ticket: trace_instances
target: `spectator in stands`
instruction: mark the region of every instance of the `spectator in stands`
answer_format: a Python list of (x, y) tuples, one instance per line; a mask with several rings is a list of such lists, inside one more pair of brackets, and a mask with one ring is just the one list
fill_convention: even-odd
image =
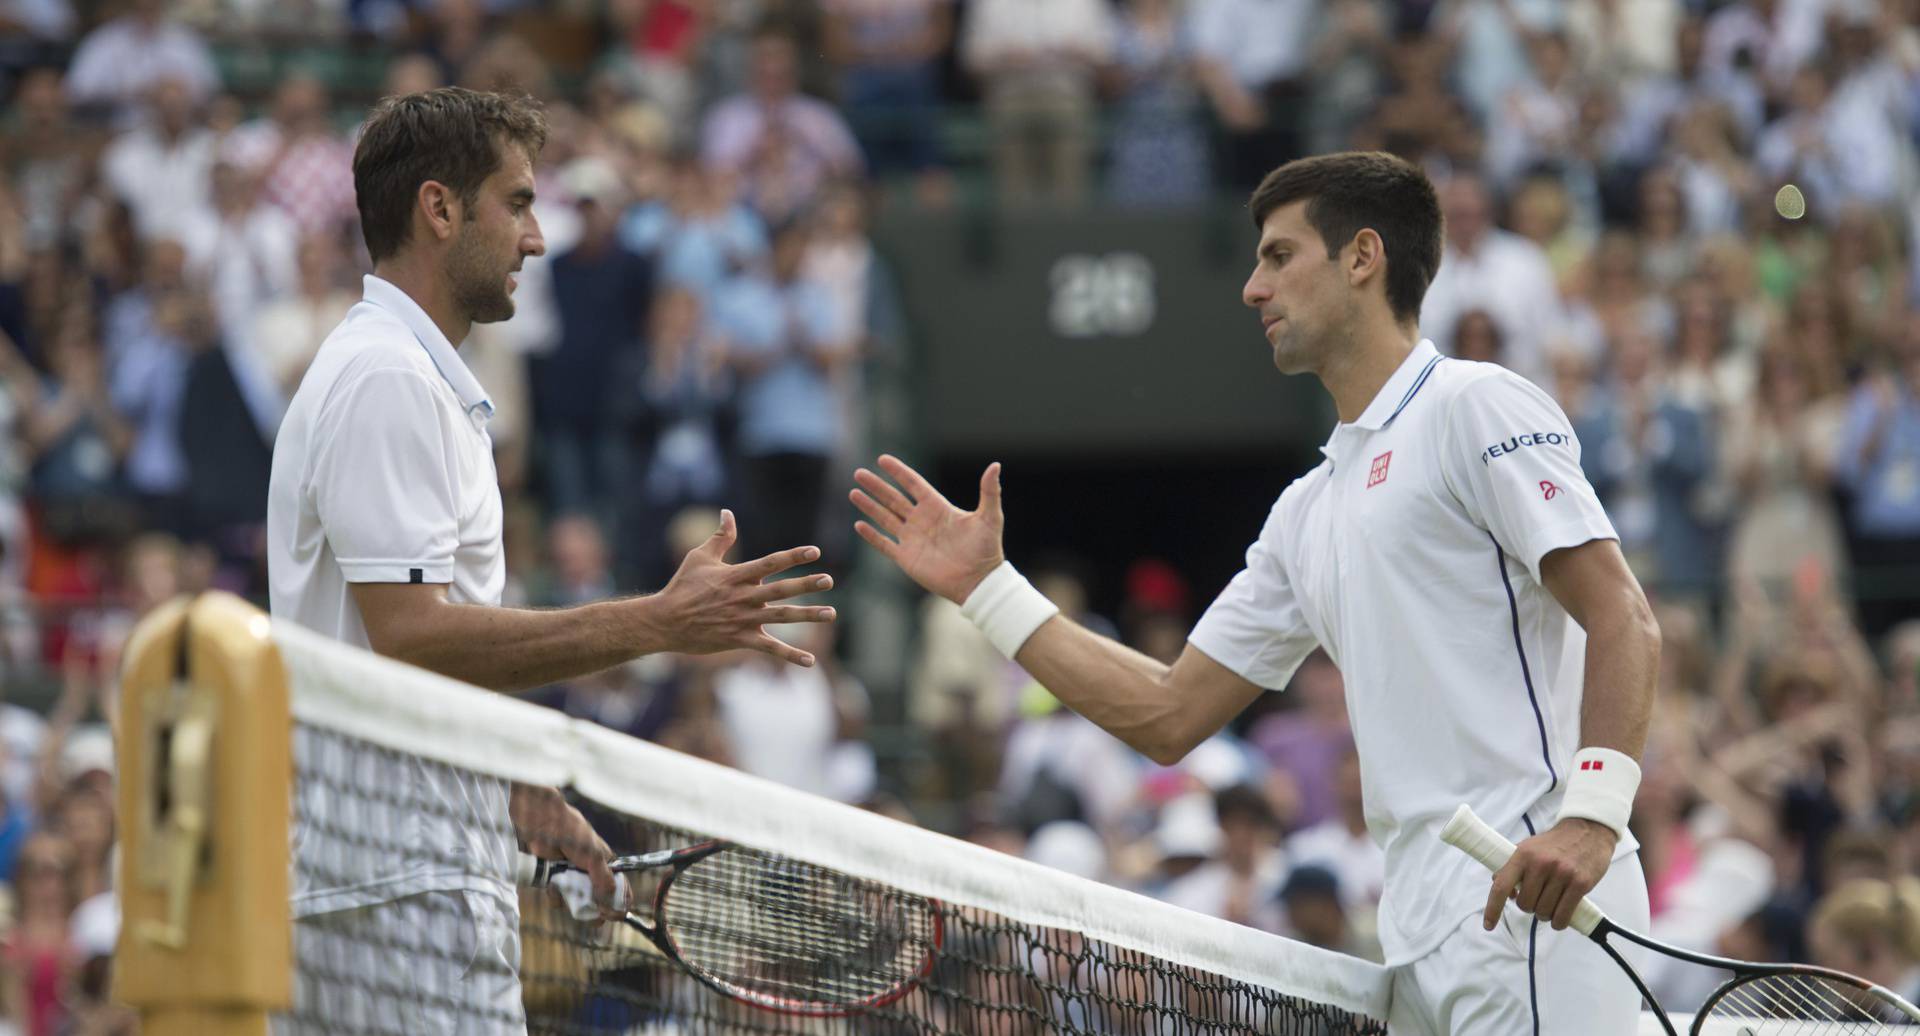
[(1532, 33), (1526, 40), (1530, 74), (1506, 92), (1495, 109), (1489, 113), (1486, 158), (1489, 176), (1497, 183), (1511, 187), (1519, 175), (1540, 162), (1558, 159), (1575, 149), (1580, 133), (1580, 109), (1586, 92), (1572, 61), (1570, 41), (1563, 31), (1551, 30)]
[(654, 258), (662, 281), (685, 287), (705, 301), (728, 279), (765, 260), (769, 245), (764, 222), (748, 207), (735, 201), (731, 176), (707, 174), (692, 157), (682, 156), (674, 161), (666, 198), (636, 205), (621, 219), (620, 241), (631, 250)]
[[(713, 697), (732, 751), (734, 765), (747, 772), (815, 794), (828, 794), (832, 788), (830, 760), (841, 734), (842, 708), (828, 667), (800, 667), (754, 657), (736, 656), (738, 661), (717, 671), (713, 677)], [(825, 661), (831, 657), (829, 638), (814, 628), (783, 627), (772, 633)]]
[(840, 114), (824, 101), (798, 93), (798, 59), (793, 38), (777, 31), (764, 31), (754, 36), (748, 91), (721, 101), (707, 113), (702, 132), (702, 159), (709, 168), (747, 178), (774, 177), (774, 182), (759, 182), (760, 192), (781, 197), (792, 212), (804, 208), (828, 179), (859, 174), (864, 165), (859, 145)]
[(303, 237), (296, 256), (297, 290), (263, 305), (249, 327), (238, 332), (259, 359), (263, 369), (286, 398), (291, 397), (322, 342), (358, 300), (344, 286), (345, 258), (337, 235), (317, 232)]
[(653, 290), (653, 263), (621, 243), (617, 227), (625, 190), (613, 165), (600, 158), (579, 158), (567, 166), (562, 180), (577, 206), (581, 229), (577, 244), (551, 260), (553, 292), (560, 323), (560, 341), (553, 353), (535, 358), (531, 368), (535, 424), (550, 507), (559, 512), (585, 512), (610, 521), (615, 485), (624, 472), (623, 444), (614, 419), (615, 373), (626, 366), (624, 358), (638, 348)]
[(1211, 186), (1207, 143), (1199, 116), (1194, 40), (1189, 26), (1171, 0), (1131, 0), (1119, 19), (1112, 64), (1108, 68), (1109, 91), (1115, 96), (1108, 189), (1109, 199), (1120, 204), (1142, 206), (1192, 205), (1205, 197)]
[(79, 961), (70, 940), (69, 919), (79, 900), (75, 886), (76, 862), (73, 845), (60, 835), (44, 832), (31, 835), (22, 848), (16, 872), (16, 914), (2, 952), (14, 982), (10, 984), (11, 1016), (21, 1019), (28, 1034), (51, 1034), (60, 1031), (68, 1018), (64, 998)]
[[(28, 38), (42, 45), (63, 44), (71, 40), (75, 29), (75, 15), (69, 0), (5, 0), (0, 6), (0, 38), (24, 43)], [(32, 60), (36, 50), (16, 45), (0, 48), (0, 71), (8, 65), (25, 63)]]
[(1020, 205), (1043, 201), (1071, 205), (1085, 198), (1093, 159), (1097, 70), (1112, 57), (1114, 30), (1113, 12), (1099, 0), (979, 0), (968, 7), (961, 46), (961, 60), (981, 87), (993, 140), (993, 170), (997, 195), (1003, 204)]
[(709, 31), (711, 17), (707, 5), (686, 0), (613, 0), (605, 6), (611, 47), (603, 63), (632, 94), (659, 108), (676, 127), (692, 124), (697, 98), (696, 74), (700, 53)]
[(211, 172), (212, 208), (182, 219), (181, 236), (193, 275), (206, 282), (220, 327), (243, 337), (264, 304), (293, 295), (298, 286), (299, 227), (279, 208), (265, 201), (259, 176), (226, 161), (216, 161)]
[(170, 0), (127, 0), (124, 13), (96, 27), (82, 39), (67, 70), (66, 91), (76, 104), (113, 113), (122, 112), (148, 96), (161, 82), (175, 82), (187, 105), (196, 106), (208, 101), (221, 84), (210, 52), (198, 34), (169, 18)]
[(1220, 173), (1225, 183), (1241, 191), (1251, 190), (1273, 168), (1303, 154), (1303, 113), (1315, 5), (1307, 0), (1198, 0), (1190, 12), (1199, 60), (1199, 76), (1221, 131)]
[(1328, 869), (1314, 865), (1295, 866), (1278, 892), (1282, 914), (1277, 930), (1299, 941), (1331, 951), (1378, 962), (1384, 958), (1376, 940), (1357, 929), (1349, 915), (1349, 896), (1338, 876)]
[(1672, 170), (1690, 236), (1670, 243), (1689, 250), (1697, 237), (1730, 232), (1738, 228), (1741, 200), (1757, 188), (1751, 157), (1740, 147), (1738, 129), (1725, 105), (1710, 101), (1697, 102), (1676, 117), (1672, 133)]
[(144, 96), (150, 115), (148, 122), (117, 137), (103, 155), (100, 173), (107, 188), (130, 209), (136, 231), (143, 240), (166, 236), (179, 241), (187, 231), (186, 222), (211, 207), (212, 169), (217, 156), (216, 139), (198, 120), (197, 105), (187, 82), (174, 76), (158, 79)]
[(1387, 87), (1387, 67), (1396, 13), (1394, 0), (1336, 0), (1321, 7), (1311, 46), (1311, 66), (1307, 81), (1311, 92), (1306, 114), (1305, 142), (1310, 153), (1324, 153), (1346, 149), (1353, 128), (1369, 116)]
[(1624, 84), (1621, 95), (1623, 114), (1619, 144), (1621, 157), (1627, 164), (1644, 168), (1656, 162), (1673, 118), (1699, 103), (1711, 100), (1725, 105), (1743, 139), (1750, 139), (1761, 128), (1766, 102), (1756, 81), (1748, 74), (1710, 71), (1703, 62), (1704, 24), (1697, 16), (1689, 15), (1679, 21), (1672, 37), (1675, 63), (1671, 71)]
[(132, 444), (133, 431), (110, 402), (101, 348), (94, 334), (90, 315), (75, 307), (48, 353), (49, 370), (26, 414), (22, 436), (30, 468), (29, 487), (42, 510), (43, 520), (67, 537), (88, 538), (102, 531), (130, 531), (133, 527), (132, 515), (123, 513), (121, 468)]
[(555, 518), (547, 527), (547, 565), (540, 581), (529, 589), (535, 606), (565, 608), (612, 596), (615, 589), (607, 543), (599, 525), (594, 519), (582, 514), (566, 514)]
[(632, 476), (620, 480), (618, 496), (619, 566), (625, 584), (644, 587), (663, 585), (679, 561), (667, 555), (665, 536), (670, 520), (690, 506), (719, 504), (730, 484), (726, 448), (731, 435), (730, 382), (724, 345), (708, 329), (700, 296), (685, 287), (668, 286), (654, 300), (643, 351), (636, 351), (630, 364), (615, 375), (627, 405), (619, 408), (634, 463)]
[(1850, 540), (1855, 562), (1865, 569), (1860, 589), (1862, 626), (1870, 637), (1878, 637), (1901, 619), (1917, 615), (1914, 587), (1920, 587), (1920, 314), (1913, 314), (1893, 350), (1886, 368), (1872, 372), (1853, 391), (1844, 435), (1834, 463), (1837, 482), (1851, 494)]
[(1703, 64), (1714, 76), (1753, 75), (1771, 98), (1787, 92), (1794, 74), (1820, 51), (1824, 38), (1825, 3), (1821, 0), (1738, 0), (1716, 8), (1706, 22), (1703, 44)]
[(1452, 350), (1451, 333), (1459, 315), (1469, 309), (1485, 309), (1500, 326), (1507, 368), (1542, 385), (1548, 375), (1547, 352), (1564, 316), (1550, 262), (1543, 251), (1529, 240), (1494, 225), (1491, 200), (1486, 183), (1479, 175), (1463, 171), (1447, 181), (1439, 191), (1447, 230), (1441, 265), (1422, 305), (1420, 328), (1444, 353)]
[(825, 0), (827, 51), (840, 72), (840, 102), (870, 162), (875, 179), (904, 175), (914, 177), (917, 194), (922, 202), (939, 202), (949, 190), (940, 140), (940, 61), (954, 40), (953, 0)]
[(25, 73), (15, 87), (12, 106), (15, 121), (8, 135), (4, 173), (17, 190), (25, 248), (32, 252), (53, 248), (73, 232), (85, 185), (91, 178), (99, 144), (97, 138), (74, 123), (57, 68), (40, 68)]
[(1160, 897), (1169, 903), (1245, 925), (1275, 931), (1281, 926), (1276, 900), (1287, 873), (1287, 858), (1279, 846), (1279, 825), (1265, 797), (1256, 788), (1238, 784), (1215, 792), (1214, 805), (1221, 835), (1219, 855), (1169, 884)]
[(126, 466), (127, 482), (141, 505), (144, 525), (151, 530), (184, 533), (191, 527), (186, 512), (188, 464), (180, 442), (181, 407), (193, 354), (208, 345), (215, 332), (212, 312), (204, 297), (186, 280), (184, 251), (178, 243), (162, 239), (148, 244), (142, 288), (117, 300), (118, 312), (109, 311), (106, 363), (110, 399), (135, 430)]
[(299, 233), (337, 233), (356, 216), (352, 174), (352, 145), (333, 128), (331, 99), (321, 78), (310, 72), (295, 72), (276, 87), (270, 117), (238, 126), (223, 144), (223, 157), (259, 177), (262, 195), (291, 219)]
[(738, 450), (744, 491), (755, 520), (745, 547), (754, 552), (762, 542), (812, 543), (818, 534), (829, 459), (835, 455), (845, 434), (842, 405), (836, 383), (841, 371), (856, 358), (857, 343), (845, 337), (847, 325), (824, 287), (800, 275), (811, 233), (809, 225), (795, 221), (776, 231), (770, 263), (731, 280), (714, 298), (712, 316), (740, 385)]
[(1807, 62), (1793, 75), (1785, 112), (1762, 131), (1755, 148), (1755, 164), (1761, 173), (1774, 181), (1798, 184), (1806, 197), (1815, 199), (1815, 214), (1832, 216), (1846, 203), (1886, 204), (1895, 200), (1903, 151), (1911, 152), (1911, 145), (1903, 146), (1894, 122), (1878, 96), (1862, 88), (1838, 95), (1835, 91), (1835, 70), (1828, 58)]
[(1730, 416), (1725, 437), (1728, 470), (1737, 492), (1736, 520), (1729, 537), (1729, 575), (1738, 580), (1756, 580), (1770, 596), (1781, 598), (1794, 570), (1805, 561), (1830, 574), (1844, 570), (1845, 553), (1837, 523), (1824, 493), (1827, 461), (1816, 419), (1806, 413), (1811, 393), (1803, 363), (1777, 343), (1762, 354), (1754, 397)]
[(1317, 650), (1304, 661), (1289, 685), (1289, 710), (1274, 713), (1256, 722), (1248, 737), (1274, 768), (1292, 776), (1301, 801), (1297, 821), (1303, 826), (1313, 826), (1338, 813), (1335, 770), (1339, 760), (1353, 750), (1341, 672), (1323, 652)]
[(1289, 862), (1297, 869), (1309, 866), (1323, 868), (1337, 879), (1346, 915), (1357, 932), (1370, 935), (1374, 926), (1374, 916), (1384, 885), (1384, 854), (1366, 831), (1365, 812), (1357, 755), (1350, 749), (1337, 765), (1335, 784), (1339, 811), (1318, 824), (1298, 830), (1286, 840), (1285, 847)]

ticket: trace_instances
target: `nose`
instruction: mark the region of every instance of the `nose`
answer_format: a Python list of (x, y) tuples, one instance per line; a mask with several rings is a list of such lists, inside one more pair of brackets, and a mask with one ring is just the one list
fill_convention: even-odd
[(1261, 307), (1272, 298), (1272, 291), (1267, 285), (1263, 283), (1256, 269), (1249, 277), (1242, 289), (1242, 299), (1244, 304), (1256, 309)]
[(522, 240), (521, 246), (523, 254), (537, 257), (546, 255), (546, 244), (536, 216), (530, 209), (527, 213), (527, 228)]

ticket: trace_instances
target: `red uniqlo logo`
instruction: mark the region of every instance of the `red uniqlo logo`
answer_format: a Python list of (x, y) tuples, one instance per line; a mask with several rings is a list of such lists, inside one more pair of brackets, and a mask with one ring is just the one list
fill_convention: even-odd
[(1386, 480), (1389, 468), (1391, 456), (1391, 450), (1373, 459), (1367, 484), (1369, 489)]
[(1580, 769), (1584, 771), (1589, 770), (1596, 771), (1600, 771), (1604, 769), (1604, 762), (1601, 760), (1586, 760), (1582, 761)]

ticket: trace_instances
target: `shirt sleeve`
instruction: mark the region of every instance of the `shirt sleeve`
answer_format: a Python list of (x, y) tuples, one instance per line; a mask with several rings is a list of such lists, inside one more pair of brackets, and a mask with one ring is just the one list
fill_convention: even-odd
[(1211, 604), (1190, 635), (1188, 642), (1212, 659), (1260, 687), (1277, 690), (1285, 687), (1296, 669), (1317, 645), (1277, 549), (1282, 533), (1279, 504), (1274, 505), (1260, 536), (1247, 550), (1246, 565)]
[(442, 409), (425, 377), (410, 370), (384, 369), (370, 372), (348, 385), (322, 426), (326, 431), (309, 484), (321, 524), (346, 580), (351, 583), (451, 583), (459, 531), (454, 451), (441, 417)]
[(1581, 447), (1564, 412), (1544, 391), (1517, 375), (1502, 371), (1466, 384), (1452, 400), (1441, 467), (1447, 486), (1475, 523), (1488, 531), (1503, 550), (1520, 559), (1539, 582), (1541, 560), (1554, 550), (1618, 536), (1580, 465)]

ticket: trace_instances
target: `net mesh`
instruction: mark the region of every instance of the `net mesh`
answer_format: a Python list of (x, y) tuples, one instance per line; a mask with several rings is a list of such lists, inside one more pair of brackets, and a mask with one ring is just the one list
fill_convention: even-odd
[[(1384, 1034), (1385, 976), (1378, 968), (1173, 907), (783, 788), (278, 626), (275, 633), (295, 691), (295, 1008), (275, 1021), (275, 1032), (647, 1034), (1151, 1034)], [(594, 922), (584, 880), (537, 890), (513, 881), (521, 849), (552, 859), (575, 833), (553, 787), (618, 855), (682, 848), (719, 837), (746, 848), (720, 855), (758, 863), (752, 876), (700, 879), (697, 864), (664, 901), (681, 964), (633, 924)], [(793, 1000), (865, 1000), (830, 1018), (789, 1013), (726, 996), (687, 963)], [(629, 873), (636, 918), (650, 924), (665, 868)], [(913, 981), (875, 997), (874, 969), (904, 971)], [(821, 955), (869, 976), (842, 990)]]

